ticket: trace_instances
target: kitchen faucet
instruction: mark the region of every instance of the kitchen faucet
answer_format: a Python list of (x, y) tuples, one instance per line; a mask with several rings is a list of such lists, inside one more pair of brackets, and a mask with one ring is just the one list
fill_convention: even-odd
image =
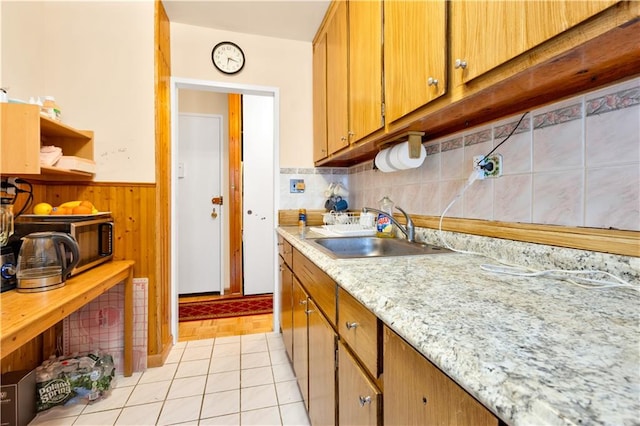
[(415, 242), (415, 231), (414, 224), (412, 220), (408, 214), (401, 208), (396, 206), (395, 208), (399, 210), (404, 216), (406, 221), (406, 227), (399, 223), (393, 216), (388, 213), (381, 210), (369, 207), (363, 207), (361, 212), (366, 213), (370, 211), (385, 215), (385, 216), (389, 217), (393, 224), (397, 226), (400, 230), (406, 237), (409, 242)]

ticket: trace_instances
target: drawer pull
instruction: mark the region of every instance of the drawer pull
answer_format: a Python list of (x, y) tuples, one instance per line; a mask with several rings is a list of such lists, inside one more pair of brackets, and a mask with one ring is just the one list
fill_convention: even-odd
[(307, 300), (305, 299), (299, 301), (299, 305), (305, 305), (307, 304)]
[(371, 397), (369, 396), (363, 397), (365, 396), (359, 396), (359, 401), (360, 407), (364, 407), (367, 404), (371, 404)]
[(357, 322), (353, 322), (351, 323), (347, 321), (345, 324), (345, 325), (348, 331), (354, 328), (358, 327), (359, 324)]
[(316, 311), (312, 310), (305, 310), (305, 313), (308, 315)]

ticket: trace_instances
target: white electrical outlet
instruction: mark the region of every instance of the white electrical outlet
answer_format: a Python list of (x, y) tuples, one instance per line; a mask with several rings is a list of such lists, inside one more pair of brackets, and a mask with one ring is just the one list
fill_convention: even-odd
[(482, 172), (478, 178), (481, 179), (490, 178), (494, 178), (502, 176), (502, 154), (493, 154), (486, 158), (482, 155), (473, 157), (473, 166), (474, 170), (481, 170)]

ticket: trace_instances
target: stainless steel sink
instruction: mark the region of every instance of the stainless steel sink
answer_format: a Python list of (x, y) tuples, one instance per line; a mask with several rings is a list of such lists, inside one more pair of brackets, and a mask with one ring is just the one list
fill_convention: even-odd
[(451, 250), (432, 245), (420, 243), (410, 242), (406, 240), (394, 238), (362, 237), (326, 237), (322, 238), (309, 239), (308, 241), (313, 244), (320, 250), (334, 258), (354, 258), (377, 257), (419, 255), (449, 253)]

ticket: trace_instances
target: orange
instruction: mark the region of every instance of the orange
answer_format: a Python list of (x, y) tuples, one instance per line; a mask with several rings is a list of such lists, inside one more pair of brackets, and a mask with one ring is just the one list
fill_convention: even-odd
[(54, 207), (51, 212), (50, 214), (53, 215), (66, 215), (70, 214), (70, 210), (69, 212), (68, 209), (63, 207)]
[(81, 202), (79, 206), (82, 206), (87, 207), (92, 210), (93, 210), (94, 207), (91, 201), (85, 200)]
[(76, 214), (80, 215), (91, 214), (92, 210), (92, 208), (86, 206), (80, 205), (78, 206), (73, 208), (72, 210), (72, 214)]

